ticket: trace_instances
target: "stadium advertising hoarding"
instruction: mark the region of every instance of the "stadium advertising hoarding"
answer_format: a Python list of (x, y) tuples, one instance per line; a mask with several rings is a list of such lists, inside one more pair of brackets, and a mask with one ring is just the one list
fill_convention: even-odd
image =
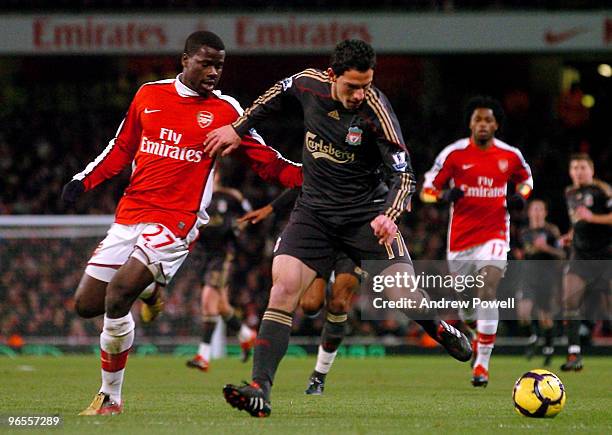
[(165, 14), (135, 15), (126, 14), (48, 15), (3, 15), (0, 31), (0, 54), (175, 54), (181, 50), (186, 34), (195, 30), (206, 29), (216, 32), (224, 38), (228, 50), (234, 54), (265, 53), (327, 53), (340, 39), (357, 38), (368, 41), (380, 52), (444, 53), (449, 52), (506, 52), (527, 51), (536, 52), (589, 51), (606, 51), (612, 49), (612, 11), (595, 13), (525, 13), (431, 14), (230, 14), (173, 15)]

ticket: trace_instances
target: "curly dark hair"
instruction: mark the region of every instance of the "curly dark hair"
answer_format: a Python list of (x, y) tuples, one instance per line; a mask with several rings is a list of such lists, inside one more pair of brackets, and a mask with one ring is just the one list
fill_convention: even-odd
[(370, 69), (374, 69), (376, 64), (376, 56), (372, 47), (367, 43), (361, 40), (354, 39), (350, 40), (345, 40), (337, 44), (331, 56), (330, 65), (335, 75), (339, 76), (348, 70), (355, 69), (360, 72), (365, 72)]
[(487, 108), (492, 110), (493, 114), (498, 125), (501, 128), (505, 117), (503, 109), (499, 101), (489, 96), (476, 96), (469, 100), (466, 106), (465, 111), (465, 125), (469, 127), (471, 118), (474, 111), (478, 108)]
[(188, 36), (185, 42), (184, 53), (190, 57), (194, 55), (202, 46), (207, 46), (216, 50), (220, 51), (225, 49), (224, 44), (222, 40), (219, 36), (212, 32), (208, 31), (196, 31)]

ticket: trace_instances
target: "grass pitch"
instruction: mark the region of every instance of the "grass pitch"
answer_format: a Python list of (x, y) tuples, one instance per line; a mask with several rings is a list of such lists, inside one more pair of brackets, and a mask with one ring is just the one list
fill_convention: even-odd
[[(511, 394), (514, 381), (529, 369), (538, 368), (538, 364), (518, 357), (493, 356), (491, 384), (485, 390), (471, 387), (469, 366), (442, 356), (412, 356), (375, 359), (337, 359), (328, 378), (324, 397), (304, 396), (306, 380), (314, 365), (314, 359), (285, 359), (279, 369), (272, 399), (272, 415), (267, 419), (255, 419), (228, 406), (222, 398), (221, 389), (224, 383), (249, 379), (251, 363), (244, 365), (233, 359), (214, 361), (209, 374), (186, 368), (184, 359), (170, 356), (130, 356), (124, 388), (125, 413), (112, 417), (78, 417), (77, 413), (88, 405), (99, 386), (99, 360), (94, 356), (67, 356), (63, 357), (0, 357), (0, 415), (41, 414), (60, 414), (64, 419), (63, 427), (55, 432), (114, 434), (161, 433), (251, 434), (258, 433), (298, 434), (467, 433), (517, 432), (544, 433), (612, 433), (612, 358), (586, 357), (584, 372), (566, 374), (557, 370), (562, 358), (555, 358), (553, 369), (565, 384), (568, 398), (565, 408), (555, 419), (531, 419), (518, 415), (513, 409)], [(48, 429), (14, 429), (13, 434), (54, 432)], [(0, 426), (0, 433), (9, 431), (8, 426)]]

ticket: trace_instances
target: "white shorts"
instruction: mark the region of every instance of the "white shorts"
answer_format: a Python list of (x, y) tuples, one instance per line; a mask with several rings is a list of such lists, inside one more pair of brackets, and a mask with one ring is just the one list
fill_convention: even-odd
[(194, 227), (185, 239), (178, 238), (162, 224), (146, 223), (131, 225), (125, 225), (113, 223), (110, 228), (105, 239), (99, 244), (88, 263), (84, 273), (104, 282), (110, 282), (118, 269), (132, 257), (143, 263), (153, 274), (155, 281), (163, 285), (167, 285), (176, 273), (188, 255), (190, 244), (198, 237), (198, 230)]
[(504, 272), (507, 264), (507, 254), (510, 249), (508, 243), (504, 240), (498, 239), (494, 239), (462, 251), (448, 251), (447, 258), (450, 272), (460, 275), (474, 275), (485, 266), (495, 266)]

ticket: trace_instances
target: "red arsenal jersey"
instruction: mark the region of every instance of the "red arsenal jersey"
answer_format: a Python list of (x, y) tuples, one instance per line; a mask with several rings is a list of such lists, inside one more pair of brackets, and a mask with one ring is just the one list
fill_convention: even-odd
[[(116, 223), (131, 224), (150, 222), (163, 224), (179, 237), (185, 237), (194, 225), (200, 226), (209, 221), (205, 209), (211, 199), (214, 167), (215, 161), (203, 152), (203, 141), (211, 130), (231, 123), (242, 115), (242, 109), (236, 100), (217, 91), (208, 97), (202, 97), (182, 83), (179, 78), (146, 83), (137, 92), (117, 133), (102, 153), (74, 178), (83, 181), (86, 190), (92, 189), (103, 181), (121, 172), (127, 165), (132, 164), (132, 173), (129, 185), (119, 203), (116, 212)], [(251, 134), (244, 137), (236, 152), (241, 157), (266, 181), (276, 181), (287, 187), (301, 186), (302, 180), (301, 165), (286, 160), (274, 149), (265, 145), (255, 131), (251, 130)]]
[(460, 188), (464, 192), (464, 196), (451, 206), (448, 240), (448, 251), (461, 251), (494, 239), (501, 239), (509, 242), (509, 217), (506, 205), (507, 184), (509, 181), (526, 184), (533, 189), (533, 182), (530, 169), (519, 150), (495, 138), (493, 145), (485, 150), (480, 149), (466, 137), (446, 147), (437, 157), (431, 170), (426, 173), (423, 188), (432, 191), (441, 191), (447, 183), (452, 187)]

